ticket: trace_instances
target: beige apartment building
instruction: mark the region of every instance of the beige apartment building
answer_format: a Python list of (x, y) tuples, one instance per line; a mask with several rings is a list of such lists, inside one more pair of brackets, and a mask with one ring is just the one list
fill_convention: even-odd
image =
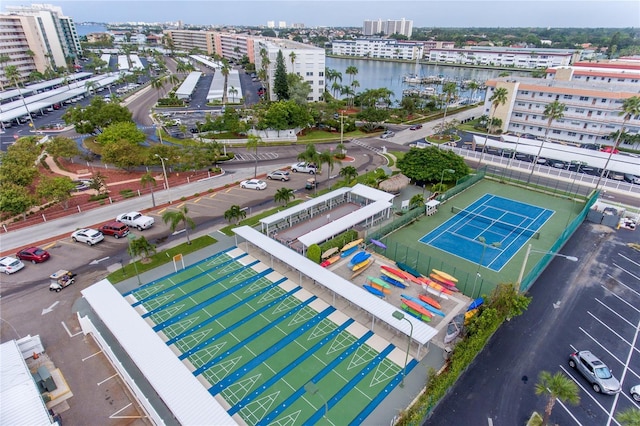
[[(547, 70), (547, 78), (541, 79), (521, 77), (507, 77), (491, 79), (486, 83), (488, 87), (483, 111), (487, 116), (491, 115), (502, 120), (502, 133), (509, 132), (515, 134), (530, 134), (540, 138), (544, 137), (548, 124), (548, 117), (543, 116), (545, 107), (556, 100), (565, 105), (564, 117), (558, 120), (553, 120), (549, 128), (548, 138), (556, 141), (585, 144), (613, 145), (614, 140), (610, 135), (621, 129), (624, 117), (621, 113), (623, 100), (640, 94), (640, 63), (608, 62), (604, 63), (579, 63), (570, 67), (559, 67)], [(506, 104), (498, 106), (494, 114), (490, 99), (495, 89), (505, 87), (508, 92)], [(625, 124), (625, 132), (636, 136), (640, 131), (640, 116), (634, 116)]]

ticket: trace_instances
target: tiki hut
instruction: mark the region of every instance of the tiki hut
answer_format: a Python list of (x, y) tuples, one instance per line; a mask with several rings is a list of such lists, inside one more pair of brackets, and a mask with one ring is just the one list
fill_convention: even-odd
[(397, 194), (410, 183), (410, 179), (402, 174), (397, 174), (383, 181), (378, 185), (379, 189), (393, 194)]

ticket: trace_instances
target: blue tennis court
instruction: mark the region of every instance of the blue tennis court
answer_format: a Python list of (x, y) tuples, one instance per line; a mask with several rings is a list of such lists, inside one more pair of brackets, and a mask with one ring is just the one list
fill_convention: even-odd
[(457, 213), (451, 218), (419, 240), (421, 242), (474, 263), (479, 264), (494, 271), (500, 271), (519, 250), (532, 238), (539, 238), (539, 231), (555, 212), (538, 206), (520, 202), (486, 193), (484, 196), (465, 208), (452, 207), (452, 212)]

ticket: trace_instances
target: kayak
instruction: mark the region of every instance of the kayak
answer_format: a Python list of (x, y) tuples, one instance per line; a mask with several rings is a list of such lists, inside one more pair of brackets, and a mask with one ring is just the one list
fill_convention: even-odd
[(356, 240), (351, 242), (344, 245), (340, 250), (342, 252), (346, 251), (354, 247), (356, 247), (361, 243), (363, 242), (363, 239), (358, 239)]
[(371, 285), (375, 284), (382, 287), (389, 289), (391, 288), (390, 285), (390, 284), (379, 278), (374, 277), (370, 276), (367, 276), (367, 280)]
[(391, 290), (375, 283), (370, 283), (370, 286), (380, 291), (386, 295), (391, 294)]
[(458, 279), (447, 273), (436, 269), (432, 269), (432, 272), (435, 274), (440, 276), (445, 279), (454, 283), (458, 283)]
[(366, 290), (370, 293), (379, 297), (384, 298), (384, 293), (381, 291), (371, 286), (365, 284), (363, 287)]
[(382, 274), (398, 282), (403, 283), (404, 283), (404, 278), (401, 277), (383, 268), (381, 268), (381, 274)]
[(407, 272), (415, 277), (421, 277), (422, 275), (420, 272), (413, 268), (405, 264), (400, 262), (396, 262), (397, 267), (401, 270)]
[(402, 303), (419, 313), (430, 318), (432, 317), (432, 314), (422, 306), (417, 303), (414, 301), (408, 299), (402, 298), (401, 299)]
[(481, 306), (484, 302), (484, 298), (480, 297), (476, 299), (469, 305), (467, 311), (470, 311), (476, 309)]
[(358, 248), (357, 246), (353, 246), (353, 247), (341, 252), (340, 256), (343, 258), (345, 258), (351, 255), (356, 252)]
[(333, 247), (325, 251), (321, 256), (322, 259), (327, 259), (331, 257), (340, 250), (336, 247)]
[(438, 302), (434, 299), (428, 296), (424, 295), (419, 295), (418, 298), (422, 301), (438, 309), (441, 309), (441, 306), (439, 302)]
[(430, 278), (435, 282), (452, 291), (457, 292), (459, 291), (453, 282), (446, 280), (439, 276), (435, 274), (430, 274)]
[(336, 262), (341, 259), (340, 255), (336, 255), (327, 259), (320, 264), (322, 267), (326, 267)]
[(410, 277), (414, 277), (410, 274), (409, 274), (404, 271), (385, 265), (381, 265), (381, 269), (386, 271), (402, 279), (410, 279)]

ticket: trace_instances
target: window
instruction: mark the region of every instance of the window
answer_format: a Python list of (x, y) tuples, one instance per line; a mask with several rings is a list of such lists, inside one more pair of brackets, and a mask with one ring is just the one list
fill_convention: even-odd
[(582, 114), (586, 111), (583, 109), (576, 109), (575, 112), (578, 113)]
[(559, 130), (552, 130), (552, 133), (555, 134), (561, 134), (561, 131)]
[(573, 137), (577, 135), (575, 132), (568, 132), (568, 136), (569, 136)]
[(528, 95), (529, 93), (529, 91), (522, 91), (521, 93), (524, 95)]
[(588, 101), (589, 99), (589, 97), (582, 96), (578, 99), (581, 101)]
[(601, 103), (606, 103), (607, 101), (604, 97), (602, 100), (601, 98)]
[(308, 76), (313, 76), (313, 72), (311, 71), (307, 71), (305, 75)]
[(572, 99), (572, 95), (563, 95), (563, 99), (571, 100)]
[(521, 113), (515, 113), (514, 116), (517, 117), (521, 117), (524, 115)]
[(324, 77), (324, 72), (322, 71), (320, 71), (319, 74), (320, 77)]

